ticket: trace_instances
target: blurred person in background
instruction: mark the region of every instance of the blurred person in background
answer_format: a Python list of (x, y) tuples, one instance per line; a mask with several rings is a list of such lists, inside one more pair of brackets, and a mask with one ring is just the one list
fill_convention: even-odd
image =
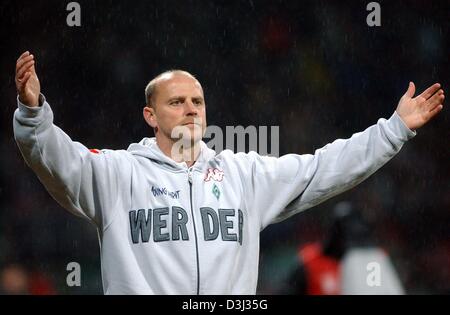
[(56, 290), (52, 282), (46, 274), (37, 270), (28, 269), (23, 265), (19, 263), (7, 263), (0, 271), (0, 295), (52, 295), (56, 294)]
[(30, 294), (30, 281), (28, 273), (22, 265), (16, 264), (9, 264), (3, 268), (0, 272), (0, 294), (7, 295), (26, 295)]
[(313, 295), (329, 295), (384, 294), (397, 295), (405, 293), (398, 275), (393, 266), (388, 253), (378, 245), (374, 237), (372, 227), (351, 202), (344, 201), (337, 204), (333, 209), (333, 221), (324, 241), (308, 243), (299, 247), (298, 254), (298, 264), (289, 275), (279, 293), (284, 294)]

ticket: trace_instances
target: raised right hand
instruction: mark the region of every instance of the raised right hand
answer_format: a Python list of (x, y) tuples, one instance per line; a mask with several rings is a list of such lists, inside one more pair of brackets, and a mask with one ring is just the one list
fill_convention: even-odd
[(17, 61), (16, 66), (15, 80), (18, 96), (19, 94), (19, 100), (24, 104), (31, 107), (36, 107), (39, 105), (40, 85), (35, 69), (34, 65), (35, 63), (33, 54), (32, 56), (27, 50), (21, 55)]

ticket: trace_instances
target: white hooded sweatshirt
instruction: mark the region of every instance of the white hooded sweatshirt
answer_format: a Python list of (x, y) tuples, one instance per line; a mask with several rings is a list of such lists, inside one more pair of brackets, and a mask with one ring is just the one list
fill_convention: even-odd
[(278, 158), (261, 156), (254, 152), (236, 154), (229, 150), (217, 154), (202, 141), (200, 154), (194, 165), (188, 169), (186, 163), (176, 163), (161, 152), (154, 138), (144, 138), (141, 142), (131, 144), (127, 150), (107, 150), (93, 151), (74, 141), (53, 123), (53, 112), (41, 94), (41, 107), (31, 108), (19, 103), (14, 115), (14, 132), (16, 141), (24, 158), (56, 201), (72, 213), (84, 217), (97, 226), (100, 244), (103, 286), (105, 294), (255, 294), (257, 285), (260, 231), (270, 224), (279, 221), (318, 204), (353, 187), (368, 177), (398, 153), (404, 143), (417, 134), (407, 128), (396, 112), (388, 120), (381, 119), (374, 125), (346, 140), (339, 139), (310, 154), (301, 155), (289, 154)]

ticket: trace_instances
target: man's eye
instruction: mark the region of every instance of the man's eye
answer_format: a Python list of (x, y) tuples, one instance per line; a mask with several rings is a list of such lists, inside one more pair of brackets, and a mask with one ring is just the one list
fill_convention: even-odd
[(169, 104), (173, 105), (177, 105), (181, 104), (181, 101), (180, 100), (177, 100), (173, 101)]

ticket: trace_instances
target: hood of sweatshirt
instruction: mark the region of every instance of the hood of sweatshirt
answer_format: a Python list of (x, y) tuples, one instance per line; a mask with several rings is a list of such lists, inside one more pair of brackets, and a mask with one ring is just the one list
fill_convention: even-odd
[[(176, 172), (180, 171), (184, 171), (189, 168), (185, 162), (177, 162), (173, 160), (162, 152), (157, 143), (155, 136), (150, 138), (144, 138), (138, 143), (133, 143), (128, 147), (127, 151), (135, 156), (139, 156), (147, 158), (167, 169)], [(201, 170), (204, 164), (216, 156), (216, 152), (208, 147), (204, 141), (200, 141), (200, 153), (192, 168)]]

